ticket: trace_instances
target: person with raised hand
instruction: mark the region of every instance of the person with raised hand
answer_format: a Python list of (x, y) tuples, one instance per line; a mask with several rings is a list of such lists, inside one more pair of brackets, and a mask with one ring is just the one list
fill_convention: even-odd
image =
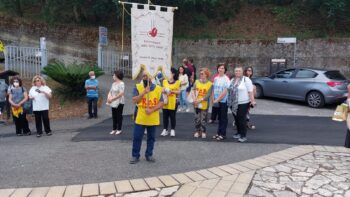
[(41, 137), (42, 135), (42, 124), (44, 125), (44, 129), (45, 133), (49, 136), (53, 134), (52, 133), (50, 126), (49, 113), (49, 99), (51, 99), (52, 95), (52, 91), (46, 84), (46, 82), (44, 78), (38, 75), (33, 78), (32, 83), (32, 87), (29, 92), (29, 98), (32, 99), (33, 103), (33, 112), (35, 116), (35, 120), (37, 132), (37, 137)]
[(136, 115), (134, 128), (133, 133), (132, 158), (130, 161), (130, 164), (135, 164), (139, 162), (140, 158), (140, 153), (142, 142), (143, 136), (146, 128), (147, 130), (147, 148), (145, 154), (146, 161), (151, 162), (155, 162), (153, 155), (153, 150), (155, 141), (156, 133), (156, 128), (160, 123), (160, 115), (159, 111), (163, 106), (162, 88), (152, 82), (151, 78), (148, 76), (147, 72), (143, 72), (142, 77), (142, 82), (136, 85), (133, 90), (133, 103), (137, 105)]

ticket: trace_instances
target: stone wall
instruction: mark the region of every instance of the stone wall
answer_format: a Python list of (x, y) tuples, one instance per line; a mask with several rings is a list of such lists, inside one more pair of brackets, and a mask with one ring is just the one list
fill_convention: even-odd
[[(255, 68), (256, 75), (267, 75), (269, 72), (269, 67), (271, 58), (286, 58), (288, 63), (288, 67), (293, 67), (293, 62), (294, 46), (289, 44), (276, 44), (275, 40), (271, 41), (257, 40), (253, 41), (245, 40), (219, 40), (174, 40), (173, 62), (176, 67), (180, 65), (183, 58), (188, 57), (192, 57), (198, 67), (210, 67), (214, 72), (217, 63), (224, 62), (231, 64), (231, 71), (233, 66), (240, 64), (244, 66), (251, 65)], [(50, 59), (58, 59), (65, 62), (83, 62), (85, 61), (96, 62), (97, 56), (98, 28), (94, 27), (78, 27), (70, 25), (66, 25), (50, 26), (46, 24), (28, 22), (5, 18), (0, 16), (0, 39), (7, 44), (21, 45), (26, 46), (39, 46), (39, 37), (43, 36), (47, 38), (47, 48), (50, 50)], [(350, 39), (310, 39), (297, 42), (296, 65), (302, 67), (309, 67), (333, 69), (339, 69), (350, 78)], [(120, 48), (121, 38), (114, 32), (109, 31), (109, 38), (110, 47), (115, 48)], [(124, 42), (130, 44), (130, 37), (126, 37)], [(127, 45), (126, 50), (131, 49)]]
[[(240, 64), (244, 66), (252, 65), (258, 75), (265, 75), (269, 73), (270, 60), (273, 58), (286, 58), (288, 67), (293, 67), (294, 44), (276, 44), (276, 41), (260, 41), (222, 40), (200, 40), (198, 41), (181, 41), (175, 42), (175, 59), (179, 64), (182, 58), (189, 56), (193, 57), (196, 62), (196, 65), (203, 66), (208, 66), (214, 69), (216, 64), (220, 62), (225, 62), (234, 66)], [(337, 39), (333, 40), (319, 39), (311, 39), (297, 42), (296, 63), (296, 67), (308, 67), (332, 69), (338, 69), (348, 76), (350, 76), (350, 39)]]

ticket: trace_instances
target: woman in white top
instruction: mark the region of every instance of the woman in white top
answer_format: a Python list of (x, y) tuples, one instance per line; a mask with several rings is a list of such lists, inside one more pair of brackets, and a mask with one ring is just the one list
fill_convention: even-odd
[[(345, 142), (345, 146), (346, 148), (350, 148), (350, 115), (348, 115), (347, 122), (347, 134)], [(347, 90), (348, 88), (348, 92), (347, 103), (349, 106), (350, 109), (350, 85), (348, 85)]]
[(124, 92), (125, 86), (123, 80), (124, 75), (122, 71), (115, 71), (113, 77), (114, 83), (113, 83), (107, 98), (107, 105), (111, 106), (112, 110), (113, 128), (111, 132), (109, 133), (112, 135), (119, 135), (122, 131), (123, 112), (124, 102), (125, 104), (124, 97)]
[(243, 71), (242, 67), (236, 67), (235, 70), (234, 77), (231, 81), (229, 89), (229, 94), (228, 105), (231, 109), (232, 112), (235, 119), (235, 123), (237, 128), (237, 133), (233, 137), (240, 142), (244, 142), (247, 140), (246, 135), (247, 131), (246, 122), (247, 113), (250, 106), (255, 106), (256, 104), (253, 92), (253, 85), (251, 80), (247, 77), (243, 76)]
[(52, 92), (50, 88), (46, 85), (44, 78), (38, 75), (33, 78), (32, 83), (32, 87), (29, 92), (29, 98), (33, 100), (33, 112), (35, 116), (35, 120), (37, 132), (37, 137), (41, 137), (42, 135), (42, 124), (44, 124), (44, 128), (45, 132), (48, 136), (52, 135), (52, 132), (50, 127), (49, 112), (49, 100), (52, 96)]
[(186, 97), (187, 97), (187, 94), (186, 89), (188, 88), (189, 84), (189, 80), (187, 74), (186, 75), (184, 66), (180, 66), (179, 69), (179, 80), (181, 84), (180, 89), (179, 99), (180, 101), (180, 106), (178, 110), (179, 112), (184, 111), (189, 111), (188, 105)]

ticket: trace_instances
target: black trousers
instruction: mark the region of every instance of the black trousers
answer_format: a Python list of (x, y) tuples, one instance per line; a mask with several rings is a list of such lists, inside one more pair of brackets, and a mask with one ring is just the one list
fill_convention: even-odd
[(236, 115), (233, 114), (235, 120), (235, 124), (237, 128), (237, 132), (242, 138), (245, 137), (246, 137), (247, 131), (247, 117), (248, 111), (250, 104), (251, 103), (247, 103), (245, 104), (239, 104), (238, 107)]
[(219, 112), (220, 108), (218, 107), (214, 107), (213, 105), (211, 115), (211, 120), (214, 121), (218, 119), (220, 119), (219, 114)]
[(88, 98), (88, 110), (89, 116), (90, 118), (95, 117), (97, 117), (97, 106), (98, 98)]
[(217, 134), (223, 137), (226, 137), (226, 131), (228, 123), (228, 118), (227, 114), (228, 112), (228, 108), (227, 103), (219, 103), (219, 110), (218, 115), (219, 113), (219, 119), (218, 130)]
[(119, 130), (119, 132), (122, 128), (123, 116), (123, 110), (124, 104), (119, 104), (117, 108), (112, 108), (112, 112), (113, 126), (113, 130)]
[(345, 146), (346, 148), (350, 148), (350, 130), (348, 129), (347, 128), (347, 133), (345, 141)]
[(46, 133), (50, 133), (51, 132), (49, 116), (48, 110), (44, 110), (42, 111), (35, 111), (33, 112), (35, 116), (36, 129), (38, 134), (42, 134), (42, 124), (44, 124), (44, 129)]
[(16, 134), (26, 134), (30, 132), (29, 126), (28, 122), (26, 118), (26, 113), (19, 114), (19, 117), (17, 117), (13, 116), (13, 119), (15, 124), (16, 130)]
[(171, 129), (174, 130), (176, 126), (176, 108), (175, 110), (163, 109), (163, 121), (164, 129), (166, 129), (167, 131), (169, 123), (169, 119), (170, 119), (171, 125)]

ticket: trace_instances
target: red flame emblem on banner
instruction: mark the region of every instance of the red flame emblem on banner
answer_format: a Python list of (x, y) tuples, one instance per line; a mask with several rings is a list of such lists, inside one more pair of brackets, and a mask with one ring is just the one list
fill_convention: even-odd
[(153, 27), (151, 31), (148, 32), (148, 35), (152, 37), (156, 37), (157, 35), (158, 30), (157, 29), (156, 27)]

